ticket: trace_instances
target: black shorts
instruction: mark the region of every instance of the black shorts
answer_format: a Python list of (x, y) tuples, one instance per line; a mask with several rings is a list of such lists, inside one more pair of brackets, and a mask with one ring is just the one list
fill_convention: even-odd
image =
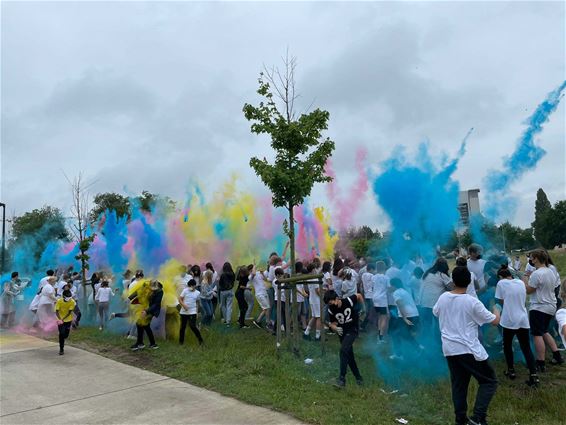
[(548, 330), (550, 322), (554, 315), (547, 314), (537, 310), (531, 310), (529, 313), (529, 320), (531, 331), (532, 336), (543, 336)]
[(375, 310), (377, 314), (385, 315), (389, 314), (388, 313), (387, 307), (374, 307)]

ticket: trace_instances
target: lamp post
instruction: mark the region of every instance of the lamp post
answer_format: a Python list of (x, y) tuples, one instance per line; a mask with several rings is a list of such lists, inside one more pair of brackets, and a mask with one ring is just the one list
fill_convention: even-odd
[(0, 272), (4, 274), (5, 264), (5, 214), (6, 204), (0, 202), (0, 207), (2, 207), (2, 233), (1, 254), (1, 259)]

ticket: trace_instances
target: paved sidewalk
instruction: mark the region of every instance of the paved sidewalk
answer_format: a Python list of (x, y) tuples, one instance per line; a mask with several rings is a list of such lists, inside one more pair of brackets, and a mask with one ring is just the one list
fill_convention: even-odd
[(58, 356), (58, 345), (47, 341), (29, 336), (2, 332), (0, 336), (0, 421), (1, 425), (16, 424), (241, 424), (301, 424), (296, 419), (268, 409), (250, 405), (180, 381), (130, 366), (72, 347), (66, 347), (64, 356)]

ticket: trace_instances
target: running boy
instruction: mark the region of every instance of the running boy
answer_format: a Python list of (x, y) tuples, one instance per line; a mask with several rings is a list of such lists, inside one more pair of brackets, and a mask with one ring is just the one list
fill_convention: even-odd
[(57, 300), (55, 307), (59, 336), (59, 347), (60, 345), (59, 355), (64, 355), (64, 344), (65, 340), (69, 335), (73, 319), (73, 311), (75, 308), (76, 303), (72, 296), (71, 290), (65, 289), (62, 294), (62, 297)]
[(339, 298), (335, 291), (331, 290), (324, 294), (324, 301), (328, 306), (329, 321), (331, 330), (338, 334), (341, 343), (340, 354), (340, 371), (339, 376), (336, 382), (336, 386), (340, 388), (346, 387), (345, 376), (349, 365), (358, 385), (363, 385), (363, 380), (356, 363), (353, 348), (353, 344), (358, 335), (359, 329), (359, 314), (355, 304), (363, 303), (363, 298), (361, 294), (356, 294), (346, 298)]

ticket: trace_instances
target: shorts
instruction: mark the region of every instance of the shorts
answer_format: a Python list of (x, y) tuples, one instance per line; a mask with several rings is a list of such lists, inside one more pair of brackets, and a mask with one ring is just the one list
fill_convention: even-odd
[(320, 311), (321, 311), (320, 307), (320, 303), (311, 303), (310, 306), (311, 317), (316, 318), (320, 318), (321, 316)]
[(537, 310), (531, 310), (529, 313), (529, 320), (531, 331), (532, 336), (543, 336), (548, 330), (550, 322), (554, 315), (547, 314)]
[(256, 295), (256, 299), (262, 310), (266, 310), (270, 308), (270, 304), (268, 295), (266, 294), (259, 294), (261, 295)]
[(387, 307), (374, 307), (375, 312), (380, 315), (386, 315), (388, 314), (388, 310)]

